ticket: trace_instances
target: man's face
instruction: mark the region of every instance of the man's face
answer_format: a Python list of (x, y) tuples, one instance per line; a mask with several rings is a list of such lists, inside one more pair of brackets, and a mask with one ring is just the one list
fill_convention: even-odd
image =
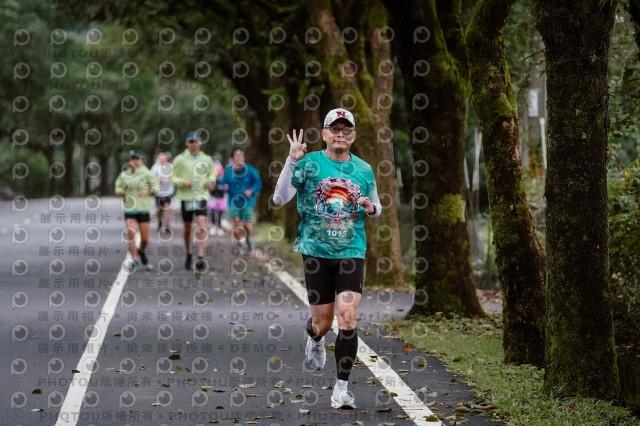
[(139, 168), (142, 163), (142, 159), (138, 157), (131, 157), (129, 161), (130, 165), (134, 168)]
[(196, 155), (199, 151), (202, 143), (200, 140), (190, 139), (191, 140), (187, 140), (187, 147), (189, 151), (192, 155)]
[[(355, 140), (356, 132), (347, 120), (339, 119), (323, 129), (322, 132), (323, 140), (326, 142), (328, 150), (338, 154), (349, 151), (350, 147)], [(351, 130), (350, 134), (346, 135), (342, 132), (344, 128), (347, 133)], [(337, 134), (332, 132), (337, 131)]]
[(240, 150), (236, 150), (233, 155), (232, 159), (234, 163), (234, 168), (238, 170), (242, 168), (244, 165), (245, 161), (245, 157), (244, 152)]

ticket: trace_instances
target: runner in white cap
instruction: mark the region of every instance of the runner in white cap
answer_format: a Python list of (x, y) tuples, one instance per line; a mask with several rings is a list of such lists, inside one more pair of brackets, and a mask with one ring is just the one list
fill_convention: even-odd
[(350, 111), (339, 108), (329, 111), (325, 118), (322, 136), (326, 144), (325, 150), (307, 154), (307, 147), (303, 140), (303, 130), (287, 135), (290, 142), (290, 152), (277, 183), (273, 199), (276, 205), (284, 205), (297, 194), (297, 207), (301, 217), (294, 249), (302, 254), (304, 260), (305, 278), (311, 315), (306, 325), (307, 341), (305, 363), (312, 369), (323, 369), (326, 359), (325, 336), (331, 328), (337, 299), (339, 333), (335, 345), (337, 377), (331, 399), (333, 408), (356, 408), (354, 394), (346, 389), (357, 351), (357, 340), (356, 318), (362, 290), (366, 245), (364, 223), (366, 217), (378, 217), (381, 211), (373, 170), (369, 164), (349, 152), (356, 138), (355, 119)]

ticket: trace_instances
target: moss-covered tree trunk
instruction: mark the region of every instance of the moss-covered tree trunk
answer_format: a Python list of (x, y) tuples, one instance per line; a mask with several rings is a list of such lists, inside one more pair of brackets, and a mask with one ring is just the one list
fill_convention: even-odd
[(403, 2), (384, 0), (389, 11), (395, 36), (393, 42), (405, 85), (405, 99), (413, 141), (412, 145), (415, 173), (413, 202), (417, 256), (412, 266), (416, 271), (416, 291), (426, 291), (426, 297), (417, 297), (409, 314), (429, 315), (438, 312), (453, 313), (473, 317), (485, 316), (476, 294), (471, 261), (468, 231), (465, 216), (465, 186), (463, 165), (469, 86), (459, 1), (430, 2), (414, 0)]
[(367, 34), (372, 60), (371, 73), (373, 77), (373, 85), (370, 102), (372, 113), (372, 122), (374, 138), (371, 154), (366, 157), (370, 159), (376, 177), (379, 197), (384, 208), (381, 215), (373, 221), (375, 233), (370, 234), (370, 238), (375, 238), (374, 242), (377, 249), (377, 264), (367, 264), (368, 270), (377, 270), (376, 284), (391, 288), (405, 287), (401, 253), (399, 225), (395, 175), (395, 166), (393, 161), (390, 122), (390, 109), (392, 104), (393, 84), (393, 67), (389, 35), (383, 32), (388, 23), (384, 6), (377, 0), (372, 4), (368, 17)]
[[(381, 215), (367, 231), (366, 284), (394, 288), (407, 288), (403, 277), (401, 257), (397, 207), (395, 203), (395, 173), (377, 173), (381, 162), (383, 168), (391, 158), (390, 146), (378, 140), (379, 130), (388, 127), (390, 108), (384, 108), (389, 104), (383, 95), (392, 95), (393, 74), (378, 70), (379, 63), (391, 60), (390, 46), (380, 34), (381, 29), (387, 26), (385, 11), (379, 0), (369, 0), (357, 3), (357, 7), (347, 14), (342, 8), (335, 17), (330, 2), (314, 0), (307, 2), (312, 23), (322, 31), (322, 39), (320, 53), (324, 70), (327, 76), (328, 87), (333, 104), (332, 108), (342, 106), (352, 111), (356, 117), (357, 139), (353, 147), (354, 153), (370, 164), (373, 168), (384, 206)], [(356, 28), (357, 40), (351, 43), (354, 34), (344, 33), (347, 46), (343, 40), (343, 31), (335, 20), (346, 17), (345, 26)], [(366, 59), (367, 42), (371, 53), (371, 72)]]
[(539, 0), (535, 8), (536, 26), (544, 41), (548, 90), (548, 170), (546, 184), (547, 212), (547, 299), (545, 392), (555, 396), (580, 396), (613, 399), (618, 396), (619, 384), (614, 343), (608, 269), (607, 176), (608, 87), (607, 72), (607, 57), (617, 1), (585, 0), (577, 3)]
[(526, 363), (544, 367), (545, 261), (546, 254), (536, 235), (535, 224), (528, 208), (524, 187), (520, 157), (518, 117), (515, 98), (509, 74), (503, 32), (507, 16), (514, 0), (479, 0), (466, 33), (473, 103), (481, 125), (491, 221), (496, 249), (496, 263), (502, 288), (504, 333), (503, 338), (505, 362), (519, 364)]

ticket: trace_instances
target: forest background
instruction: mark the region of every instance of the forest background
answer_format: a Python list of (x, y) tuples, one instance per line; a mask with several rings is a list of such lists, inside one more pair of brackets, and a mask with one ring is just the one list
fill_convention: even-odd
[[(257, 210), (259, 220), (273, 225), (283, 237), (295, 235), (294, 206), (278, 209), (270, 204), (269, 197), (289, 149), (285, 134), (302, 127), (311, 150), (321, 149), (320, 122), (329, 109), (340, 106), (354, 111), (359, 136), (353, 151), (373, 166), (385, 212), (368, 231), (367, 285), (415, 291), (413, 315), (429, 316), (437, 312), (473, 317), (486, 316), (476, 297), (475, 288), (502, 289), (505, 302), (505, 361), (547, 366), (547, 390), (614, 398), (618, 373), (609, 387), (588, 380), (571, 385), (554, 380), (555, 345), (563, 337), (554, 319), (562, 318), (558, 289), (563, 286), (582, 294), (595, 293), (598, 301), (578, 300), (593, 309), (573, 313), (582, 320), (599, 310), (606, 319), (600, 347), (610, 364), (614, 337), (605, 324), (613, 324), (616, 353), (636, 358), (640, 353), (640, 131), (636, 122), (640, 109), (640, 53), (636, 41), (636, 3), (590, 1), (557, 12), (574, 23), (594, 12), (611, 19), (599, 23), (607, 36), (606, 48), (589, 51), (589, 64), (604, 64), (605, 93), (595, 104), (604, 105), (604, 114), (592, 119), (590, 108), (576, 106), (592, 86), (583, 86), (570, 97), (571, 119), (552, 121), (550, 106), (561, 91), (549, 80), (560, 68), (543, 33), (550, 4), (531, 1), (407, 2), (402, 4), (370, 0), (348, 1), (243, 1), (126, 3), (114, 0), (49, 2), (1, 0), (0, 74), (5, 82), (0, 89), (0, 185), (4, 197), (111, 196), (115, 177), (126, 164), (129, 149), (144, 151), (148, 166), (159, 151), (182, 152), (187, 131), (199, 129), (205, 137), (203, 150), (225, 162), (234, 146), (245, 148), (248, 162), (258, 168), (266, 185)], [(562, 206), (547, 205), (560, 169), (579, 175), (591, 172), (591, 157), (577, 154), (595, 152), (606, 169), (606, 191), (595, 191), (585, 179), (582, 194), (587, 204), (606, 206), (604, 261), (590, 262), (598, 270), (582, 285), (561, 280), (564, 259), (571, 263), (571, 249), (563, 250), (551, 228), (562, 216)], [(606, 153), (586, 144), (574, 156), (575, 164), (562, 160), (561, 136), (552, 125), (573, 128), (569, 120), (584, 120), (603, 131)], [(578, 66), (563, 77), (584, 83)], [(592, 142), (597, 132), (579, 131), (577, 139)], [(592, 238), (588, 233), (566, 233), (577, 241)], [(591, 344), (587, 335), (576, 353)], [(494, 123), (506, 129), (500, 137)], [(585, 227), (585, 216), (576, 218)]]

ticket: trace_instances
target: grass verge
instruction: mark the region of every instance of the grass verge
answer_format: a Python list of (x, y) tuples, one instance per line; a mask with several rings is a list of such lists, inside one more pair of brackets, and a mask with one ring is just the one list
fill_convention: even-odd
[(286, 265), (286, 269), (295, 278), (299, 279), (304, 276), (302, 259), (301, 255), (293, 250), (293, 243), (289, 240), (285, 238), (275, 238), (280, 236), (280, 231), (273, 233), (271, 231), (273, 224), (267, 223), (259, 223), (254, 225), (254, 234), (257, 242), (264, 254), (270, 258), (281, 258)]
[(587, 398), (574, 398), (558, 399), (545, 396), (541, 391), (543, 382), (544, 370), (528, 365), (514, 366), (503, 363), (501, 318), (495, 316), (488, 320), (474, 320), (463, 318), (446, 318), (438, 315), (427, 318), (415, 317), (408, 319), (394, 319), (384, 324), (385, 328), (391, 330), (401, 339), (441, 359), (445, 365), (454, 371), (467, 377), (470, 385), (476, 388), (476, 395), (485, 402), (498, 408), (494, 411), (506, 424), (531, 426), (568, 425), (640, 425), (640, 420), (627, 410), (604, 401)]

